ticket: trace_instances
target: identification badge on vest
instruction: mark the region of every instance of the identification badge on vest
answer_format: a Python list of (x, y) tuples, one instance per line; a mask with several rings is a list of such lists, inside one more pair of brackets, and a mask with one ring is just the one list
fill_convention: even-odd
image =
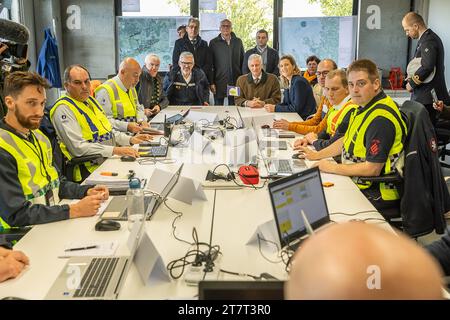
[(51, 206), (52, 206), (56, 205), (54, 197), (54, 194), (52, 189), (50, 189), (45, 195), (46, 205)]

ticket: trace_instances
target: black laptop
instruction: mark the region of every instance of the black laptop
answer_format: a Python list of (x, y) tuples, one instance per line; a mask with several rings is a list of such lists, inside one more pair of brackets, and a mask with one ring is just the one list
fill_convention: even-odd
[(330, 222), (330, 219), (323, 188), (319, 169), (315, 167), (301, 172), (295, 173), (288, 177), (280, 179), (270, 183), (268, 187), (281, 248), (287, 247), (294, 251), (300, 243), (300, 238), (307, 234), (307, 230), (304, 219), (301, 214), (302, 209), (313, 230)]
[(261, 280), (259, 281), (199, 281), (199, 300), (283, 300), (284, 296), (283, 290), (284, 282), (276, 280), (272, 281)]

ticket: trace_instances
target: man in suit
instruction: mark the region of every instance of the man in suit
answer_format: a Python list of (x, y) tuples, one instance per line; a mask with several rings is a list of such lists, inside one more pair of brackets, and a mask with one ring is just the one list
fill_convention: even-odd
[(210, 84), (212, 80), (212, 57), (208, 45), (206, 41), (201, 39), (199, 35), (200, 26), (200, 22), (198, 18), (191, 17), (188, 22), (186, 29), (186, 34), (180, 39), (176, 40), (173, 52), (172, 59), (173, 67), (179, 70), (178, 64), (181, 52), (190, 52), (194, 55), (195, 66), (203, 70)]
[(412, 100), (417, 101), (423, 104), (429, 112), (432, 123), (436, 124), (436, 111), (433, 107), (433, 100), (430, 92), (434, 88), (437, 94), (438, 98), (446, 104), (450, 104), (450, 96), (448, 95), (444, 73), (444, 48), (441, 40), (437, 34), (427, 27), (422, 17), (418, 14), (414, 12), (409, 12), (404, 17), (402, 21), (402, 25), (406, 35), (412, 39), (419, 39), (415, 53), (413, 58), (421, 58), (419, 67), (407, 80), (406, 89), (412, 93)]
[(245, 53), (244, 58), (244, 62), (242, 68), (242, 73), (247, 75), (250, 71), (248, 67), (248, 58), (253, 54), (260, 54), (263, 59), (263, 70), (274, 75), (279, 76), (279, 69), (278, 65), (279, 61), (279, 55), (277, 51), (267, 45), (268, 39), (268, 33), (265, 29), (260, 29), (256, 34), (256, 46)]

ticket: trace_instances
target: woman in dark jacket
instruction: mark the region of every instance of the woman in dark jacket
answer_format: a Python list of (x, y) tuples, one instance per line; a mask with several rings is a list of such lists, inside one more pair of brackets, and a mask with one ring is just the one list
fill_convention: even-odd
[(300, 75), (300, 71), (293, 57), (289, 55), (281, 57), (279, 65), (280, 67), (281, 79), (283, 87), (289, 87), (284, 90), (284, 95), (282, 103), (275, 105), (267, 104), (265, 107), (268, 112), (296, 112), (304, 119), (305, 119), (316, 111), (316, 104), (311, 86), (306, 79), (305, 79)]

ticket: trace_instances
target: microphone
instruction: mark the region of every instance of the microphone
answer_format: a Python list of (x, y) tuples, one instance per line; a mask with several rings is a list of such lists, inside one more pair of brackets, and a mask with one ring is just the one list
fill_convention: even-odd
[(9, 20), (4, 19), (0, 19), (0, 38), (1, 38), (7, 41), (10, 41), (15, 43), (24, 45), (27, 44), (29, 37), (29, 31), (26, 26)]

